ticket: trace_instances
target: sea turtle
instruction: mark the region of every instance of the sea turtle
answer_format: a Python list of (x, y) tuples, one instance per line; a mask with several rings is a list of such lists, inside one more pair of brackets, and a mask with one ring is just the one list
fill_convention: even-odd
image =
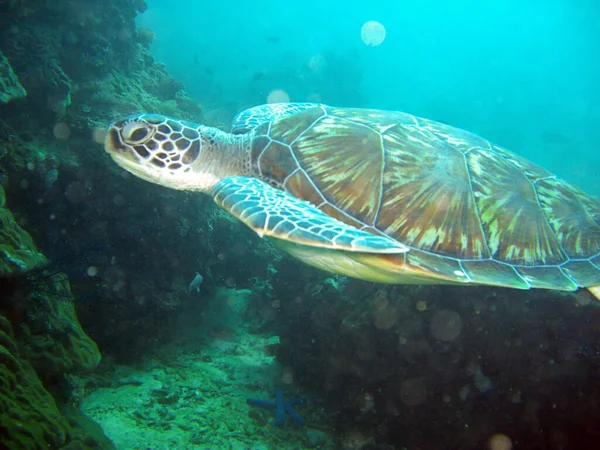
[(210, 193), (216, 203), (262, 236), (270, 237), (279, 247), (308, 264), (339, 274), (382, 283), (451, 284), (493, 285), (520, 289), (541, 288), (571, 291), (584, 287), (600, 296), (600, 201), (521, 157), (474, 134), (451, 126), (400, 112), (335, 107), (310, 103), (267, 104), (248, 109), (236, 115), (230, 132), (156, 114), (138, 114), (112, 123), (108, 130), (104, 148), (119, 165), (144, 180), (176, 189)]

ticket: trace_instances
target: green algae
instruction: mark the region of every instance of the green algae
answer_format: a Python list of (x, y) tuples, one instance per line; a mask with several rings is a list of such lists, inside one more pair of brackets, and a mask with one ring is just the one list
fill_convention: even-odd
[(4, 317), (0, 315), (0, 432), (3, 448), (19, 450), (25, 449), (60, 448), (66, 444), (69, 427), (67, 420), (60, 412), (52, 396), (46, 391), (33, 368), (27, 362), (20, 358), (19, 352), (14, 339), (10, 322)]
[(7, 103), (12, 100), (25, 97), (27, 92), (20, 82), (8, 60), (0, 50), (0, 103)]
[[(59, 273), (48, 273), (36, 268), (47, 263), (46, 258), (37, 249), (30, 235), (18, 225), (10, 211), (0, 206), (0, 285), (2, 297), (2, 307), (0, 311), (0, 424), (1, 448), (12, 449), (115, 449), (112, 444), (69, 400), (73, 395), (61, 385), (60, 381), (66, 374), (87, 371), (96, 367), (100, 360), (100, 354), (96, 345), (85, 333), (78, 322), (67, 276)], [(0, 187), (0, 202), (4, 207), (4, 190)], [(61, 404), (57, 403), (53, 394), (62, 399)]]
[(24, 307), (27, 311), (28, 320), (19, 323), (16, 333), (23, 357), (29, 361), (39, 374), (43, 374), (43, 379), (50, 379), (66, 373), (78, 373), (92, 370), (99, 364), (101, 356), (96, 343), (88, 337), (79, 324), (74, 307), (74, 302), (67, 277), (61, 273), (56, 273), (46, 276), (42, 275), (32, 280), (27, 290), (21, 294), (19, 309)]
[[(4, 207), (0, 207), (0, 277), (5, 277), (23, 274), (47, 263), (45, 256), (37, 249), (30, 235), (18, 225), (10, 211)], [(3, 190), (0, 198), (4, 198)]]

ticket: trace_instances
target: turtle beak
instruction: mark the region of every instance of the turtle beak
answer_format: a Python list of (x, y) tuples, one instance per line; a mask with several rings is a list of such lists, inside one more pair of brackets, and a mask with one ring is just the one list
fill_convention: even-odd
[(123, 161), (123, 160), (137, 163), (138, 159), (129, 146), (125, 145), (121, 139), (119, 129), (118, 123), (111, 125), (106, 135), (104, 145), (105, 151), (110, 154), (113, 159), (117, 162)]
[(127, 170), (137, 175), (140, 170), (140, 162), (130, 147), (123, 143), (120, 137), (118, 123), (111, 125), (106, 135), (104, 146), (105, 150), (112, 158), (115, 162)]
[(144, 180), (154, 183), (160, 184), (160, 179), (163, 171), (148, 165), (138, 156), (130, 146), (123, 143), (120, 131), (124, 122), (117, 122), (110, 125), (104, 141), (104, 146), (105, 150), (118, 165), (132, 174)]
[(125, 151), (126, 149), (122, 142), (120, 138), (119, 133), (115, 125), (116, 124), (111, 124), (105, 138), (104, 147), (105, 147), (105, 151), (111, 154), (115, 153), (119, 151)]

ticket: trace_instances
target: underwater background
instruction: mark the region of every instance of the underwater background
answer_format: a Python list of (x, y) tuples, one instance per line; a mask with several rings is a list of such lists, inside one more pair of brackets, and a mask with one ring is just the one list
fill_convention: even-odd
[[(148, 0), (0, 0), (0, 448), (19, 449), (307, 449), (597, 449), (600, 432), (600, 309), (589, 293), (473, 287), (379, 285), (317, 271), (283, 254), (214, 205), (210, 196), (170, 190), (136, 179), (115, 165), (102, 149), (105, 130), (110, 121), (135, 112), (154, 112), (228, 129), (233, 116), (245, 108), (272, 101), (315, 101), (332, 105), (398, 110), (465, 128), (514, 151), (598, 197), (600, 90), (600, 5), (592, 0), (370, 2), (308, 1), (211, 2)], [(286, 403), (297, 412), (280, 417), (276, 406)]]
[[(232, 109), (264, 103), (272, 90), (283, 89), (293, 101), (319, 101), (333, 105), (398, 110), (441, 121), (469, 130), (516, 151), (591, 193), (600, 194), (596, 180), (600, 159), (596, 144), (600, 137), (597, 125), (600, 119), (600, 38), (598, 28), (600, 9), (594, 0), (571, 2), (565, 0), (499, 1), (456, 0), (352, 2), (327, 1), (279, 2), (270, 1), (211, 3), (155, 0), (148, 11), (137, 19), (139, 24), (151, 28), (156, 35), (150, 49), (158, 60), (165, 63), (174, 77), (183, 82), (189, 94), (214, 109)], [(385, 25), (386, 36), (383, 45), (368, 46), (361, 39), (361, 26), (372, 19)]]

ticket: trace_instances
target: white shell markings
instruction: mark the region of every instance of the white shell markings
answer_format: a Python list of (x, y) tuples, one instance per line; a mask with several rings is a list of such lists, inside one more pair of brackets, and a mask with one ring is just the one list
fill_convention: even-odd
[(386, 30), (384, 26), (379, 22), (375, 21), (369, 21), (364, 23), (361, 29), (361, 38), (364, 43), (368, 46), (377, 46), (383, 43), (386, 37)]

